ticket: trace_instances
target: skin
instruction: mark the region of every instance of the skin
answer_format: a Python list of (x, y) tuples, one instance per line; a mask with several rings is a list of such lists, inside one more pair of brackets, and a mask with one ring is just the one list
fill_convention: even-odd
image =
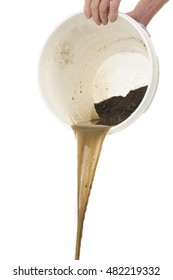
[[(112, 22), (116, 21), (121, 0), (85, 0), (84, 7), (84, 13), (86, 17), (86, 18), (90, 19), (91, 17), (95, 22), (95, 23), (99, 25), (101, 24), (106, 25), (109, 21)], [(128, 13), (126, 13), (137, 21), (145, 26), (149, 25), (148, 24), (155, 15), (163, 6), (165, 4), (169, 1), (167, 0), (140, 0), (134, 9)]]

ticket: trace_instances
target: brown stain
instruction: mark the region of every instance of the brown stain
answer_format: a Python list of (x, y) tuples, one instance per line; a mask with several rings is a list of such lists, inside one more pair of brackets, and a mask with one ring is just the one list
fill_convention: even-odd
[(108, 44), (101, 47), (99, 47), (99, 49), (97, 51), (98, 53), (107, 49), (108, 48), (110, 48), (112, 46), (116, 46), (116, 45), (121, 43), (122, 42), (128, 42), (128, 40), (130, 44), (130, 41), (135, 41), (133, 42), (137, 43), (145, 49), (147, 50), (147, 48), (144, 42), (140, 39), (133, 36), (129, 36), (131, 37), (126, 37), (118, 39), (112, 41)]
[(111, 127), (109, 126), (86, 126), (82, 124), (78, 123), (77, 125), (73, 125), (72, 128), (76, 136), (77, 141), (78, 153), (78, 215), (77, 228), (76, 247), (75, 260), (80, 260), (80, 251), (84, 219), (87, 206), (94, 178), (97, 165), (100, 155), (104, 139), (107, 133)]
[(69, 42), (65, 41), (60, 43), (59, 44), (59, 45), (55, 47), (55, 56), (54, 60), (59, 66), (61, 70), (65, 68), (67, 66), (73, 63), (73, 60), (74, 54), (72, 45)]

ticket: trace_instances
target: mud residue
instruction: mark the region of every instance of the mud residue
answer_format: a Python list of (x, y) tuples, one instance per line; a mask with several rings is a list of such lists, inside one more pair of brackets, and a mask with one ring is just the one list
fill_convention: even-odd
[(73, 48), (69, 42), (65, 41), (65, 42), (59, 44), (56, 48), (55, 58), (55, 62), (59, 65), (61, 70), (68, 65), (72, 64), (73, 63), (73, 59), (74, 55)]
[(98, 125), (104, 125), (113, 126), (117, 125), (122, 122), (130, 116), (137, 108), (140, 104), (146, 92), (148, 86), (144, 86), (130, 91), (125, 97), (121, 96), (114, 96), (98, 103), (94, 104), (96, 111), (99, 117)]

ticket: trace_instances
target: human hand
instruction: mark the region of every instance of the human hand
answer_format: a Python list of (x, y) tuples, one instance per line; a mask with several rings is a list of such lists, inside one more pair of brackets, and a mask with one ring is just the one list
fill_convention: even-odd
[(84, 13), (87, 19), (92, 18), (95, 22), (95, 23), (99, 25), (101, 24), (106, 25), (110, 19), (111, 23), (117, 19), (119, 5), (121, 0), (85, 0), (84, 9)]
[[(84, 9), (84, 11), (86, 18), (93, 18), (94, 22), (99, 25), (102, 24), (106, 25), (110, 19), (111, 23), (117, 19), (118, 11), (121, 0), (85, 0)], [(137, 21), (145, 26), (149, 25), (148, 24), (155, 15), (169, 0), (140, 0), (132, 11), (127, 13), (128, 15)]]

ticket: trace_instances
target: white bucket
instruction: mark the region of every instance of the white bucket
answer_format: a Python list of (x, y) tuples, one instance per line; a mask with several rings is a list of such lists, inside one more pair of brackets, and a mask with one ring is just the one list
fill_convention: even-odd
[(43, 94), (50, 107), (57, 116), (66, 124), (71, 125), (81, 122), (89, 121), (98, 118), (97, 114), (94, 108), (94, 104), (113, 96), (121, 95), (125, 96), (129, 91), (148, 84), (146, 93), (142, 101), (136, 110), (124, 121), (111, 129), (109, 133), (118, 131), (128, 126), (136, 120), (149, 106), (153, 98), (157, 88), (159, 73), (158, 61), (151, 41), (148, 32), (139, 24), (130, 17), (123, 14), (119, 14), (117, 21), (104, 26), (98, 26), (91, 20), (86, 20), (82, 12), (68, 19), (57, 28), (48, 40), (42, 54), (40, 64), (40, 83)]

